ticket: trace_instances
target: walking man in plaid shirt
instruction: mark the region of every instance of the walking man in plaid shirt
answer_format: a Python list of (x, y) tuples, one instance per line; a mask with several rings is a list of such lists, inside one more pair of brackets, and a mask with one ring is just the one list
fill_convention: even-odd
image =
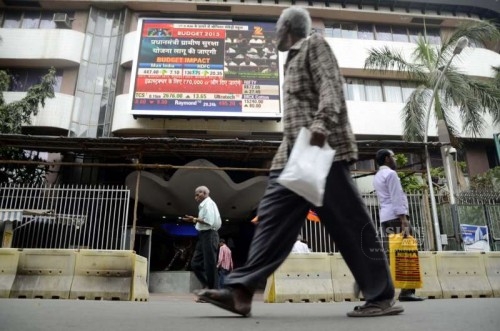
[(309, 144), (322, 147), (326, 142), (337, 152), (327, 178), (323, 206), (314, 209), (335, 242), (361, 290), (366, 301), (364, 305), (356, 306), (347, 316), (356, 317), (394, 315), (403, 312), (403, 307), (394, 306), (394, 289), (386, 257), (377, 236), (372, 220), (352, 179), (349, 167), (357, 158), (357, 147), (348, 117), (343, 91), (343, 80), (335, 57), (326, 40), (317, 34), (311, 36), (311, 17), (305, 8), (292, 6), (283, 11), (276, 25), (279, 51), (288, 53), (284, 69), (283, 100), (283, 140), (272, 162), (267, 189), (260, 203), (257, 214), (259, 218), (246, 263), (229, 274), (222, 290), (201, 290), (196, 293), (200, 298), (221, 308), (243, 316), (249, 316), (254, 292), (260, 281), (273, 273), (288, 256), (312, 205), (302, 197), (280, 185), (277, 180), (287, 162), (289, 153), (301, 128), (306, 127), (313, 133)]

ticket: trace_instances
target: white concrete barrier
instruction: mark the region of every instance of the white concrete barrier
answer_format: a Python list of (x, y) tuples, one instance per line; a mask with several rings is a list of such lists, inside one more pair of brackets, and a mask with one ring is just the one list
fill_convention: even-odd
[(19, 253), (17, 249), (9, 248), (0, 248), (0, 298), (9, 298), (11, 289), (13, 285), (16, 275), (18, 266), (19, 258)]
[(73, 283), (71, 287), (70, 298), (75, 299), (100, 300), (120, 300), (127, 301), (131, 299), (131, 293), (133, 284), (133, 280), (135, 260), (135, 253), (132, 251), (114, 250), (80, 250), (77, 256)]
[(351, 272), (340, 253), (336, 253), (330, 256), (330, 261), (333, 287), (334, 295), (334, 301), (338, 302), (347, 301), (360, 301), (360, 298), (357, 298), (354, 291), (354, 287), (355, 281), (353, 276)]
[(443, 294), (442, 290), (441, 285), (438, 278), (436, 260), (436, 252), (423, 252), (419, 251), (419, 256), (421, 275), (422, 275), (423, 287), (416, 290), (416, 295), (427, 298), (434, 299), (438, 299), (443, 298)]
[(438, 278), (443, 292), (443, 298), (489, 297), (493, 296), (493, 292), (487, 277), (482, 253), (478, 252), (463, 252), (455, 251), (437, 252), (436, 257), (436, 262)]
[(481, 256), (483, 256), (486, 271), (486, 275), (492, 289), (494, 297), (500, 297), (500, 252), (489, 252)]
[(24, 249), (20, 250), (19, 261), (16, 276), (9, 296), (13, 298), (68, 299), (72, 283), (74, 273), (76, 258), (76, 251), (59, 249), (55, 250), (49, 249)]
[(306, 254), (291, 254), (279, 268), (269, 277), (264, 294), (264, 302), (326, 302), (333, 301), (333, 291), (330, 259), (327, 253), (310, 253)]

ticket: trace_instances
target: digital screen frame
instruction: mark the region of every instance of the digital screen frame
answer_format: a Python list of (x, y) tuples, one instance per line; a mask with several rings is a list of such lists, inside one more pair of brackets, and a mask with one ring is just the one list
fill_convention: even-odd
[(280, 58), (276, 46), (275, 23), (265, 22), (255, 22), (150, 18), (140, 18), (138, 29), (139, 33), (137, 57), (132, 68), (131, 87), (131, 109), (134, 117), (178, 116), (183, 117), (206, 117), (280, 119), (282, 115), (280, 101)]

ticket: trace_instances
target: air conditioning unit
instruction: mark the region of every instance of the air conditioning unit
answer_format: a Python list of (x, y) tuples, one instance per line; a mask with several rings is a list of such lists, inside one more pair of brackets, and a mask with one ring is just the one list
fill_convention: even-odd
[(68, 14), (66, 13), (54, 13), (53, 20), (58, 28), (71, 28), (71, 20)]

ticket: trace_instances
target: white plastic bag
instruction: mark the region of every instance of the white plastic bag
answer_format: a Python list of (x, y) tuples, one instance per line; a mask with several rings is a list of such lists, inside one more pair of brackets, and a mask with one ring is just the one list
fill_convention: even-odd
[(333, 162), (335, 151), (326, 142), (322, 148), (310, 145), (311, 132), (307, 128), (303, 127), (300, 131), (286, 165), (277, 181), (282, 185), (306, 199), (314, 205), (319, 207), (323, 205), (323, 199), (327, 177)]

